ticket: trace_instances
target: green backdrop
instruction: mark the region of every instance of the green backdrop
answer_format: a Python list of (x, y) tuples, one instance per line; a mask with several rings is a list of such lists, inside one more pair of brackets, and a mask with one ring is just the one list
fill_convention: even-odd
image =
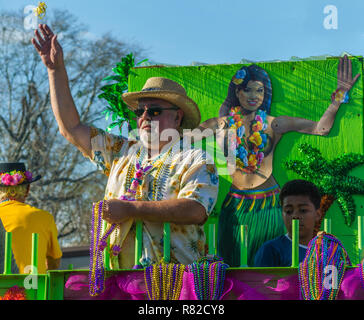
[[(330, 103), (332, 91), (336, 90), (338, 58), (332, 58), (325, 60), (264, 63), (256, 63), (268, 72), (272, 83), (273, 92), (271, 110), (271, 116), (277, 116), (284, 115), (305, 118), (318, 121)], [(350, 152), (363, 154), (363, 62), (361, 58), (352, 58), (353, 74), (361, 73), (360, 77), (350, 93), (350, 103), (341, 105), (331, 132), (325, 137), (309, 135), (292, 132), (285, 134), (279, 143), (274, 154), (274, 162), (273, 175), (281, 186), (287, 181), (301, 177), (290, 171), (285, 171), (282, 165), (282, 160), (289, 159), (301, 159), (302, 155), (298, 151), (297, 146), (305, 141), (314, 147), (318, 148), (327, 159), (332, 159), (343, 153)], [(140, 91), (147, 78), (155, 76), (167, 77), (183, 85), (190, 97), (198, 103), (203, 121), (218, 116), (218, 111), (227, 94), (227, 88), (232, 77), (243, 64), (233, 64), (229, 65), (219, 65), (176, 67), (140, 67), (132, 70), (136, 73), (129, 76), (129, 91)], [(353, 263), (358, 263), (357, 234), (357, 220), (353, 223), (351, 227), (347, 227), (338, 206), (335, 202), (326, 214), (326, 218), (332, 218), (332, 233), (341, 239)], [(232, 180), (226, 173), (226, 162), (222, 156), (220, 149), (208, 144), (209, 152), (215, 152), (215, 158), (220, 176), (220, 186), (218, 202), (215, 208), (218, 213)], [(357, 209), (357, 215), (363, 215), (364, 196), (354, 196)], [(352, 175), (364, 178), (364, 166), (352, 171)], [(211, 216), (210, 221), (217, 219)]]

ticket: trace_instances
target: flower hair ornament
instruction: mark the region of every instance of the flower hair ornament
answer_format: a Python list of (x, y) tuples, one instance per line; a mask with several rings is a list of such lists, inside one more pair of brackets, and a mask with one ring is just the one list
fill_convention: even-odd
[(237, 71), (232, 80), (234, 84), (238, 85), (241, 84), (244, 80), (246, 76), (246, 71), (243, 69), (241, 69)]

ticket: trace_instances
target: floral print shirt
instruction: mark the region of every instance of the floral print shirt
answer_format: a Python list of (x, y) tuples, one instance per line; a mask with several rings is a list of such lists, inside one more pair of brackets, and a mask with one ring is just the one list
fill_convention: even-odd
[[(110, 134), (100, 129), (91, 128), (92, 161), (98, 165), (108, 177), (108, 181), (105, 193), (105, 199), (118, 198), (123, 195), (130, 186), (130, 177), (128, 181), (128, 174), (130, 166), (134, 167), (137, 161), (144, 167), (158, 163), (168, 163), (168, 169), (164, 170), (164, 174), (158, 175), (158, 166), (154, 167), (146, 173), (142, 183), (139, 187), (141, 196), (139, 200), (148, 201), (153, 201), (185, 198), (194, 200), (201, 204), (206, 210), (206, 216), (211, 213), (216, 203), (219, 185), (217, 170), (212, 158), (203, 150), (191, 147), (186, 149), (182, 148), (182, 140), (175, 141), (162, 148), (161, 153), (156, 157), (161, 160), (142, 158), (142, 153), (146, 154), (146, 150), (139, 141), (129, 141), (122, 137)], [(205, 255), (205, 235), (202, 225), (178, 225), (171, 223), (170, 230), (171, 262), (176, 263), (189, 264)], [(140, 263), (144, 266), (159, 262), (163, 255), (163, 223), (143, 221), (143, 249)], [(111, 258), (111, 267), (115, 269), (128, 269), (134, 267), (135, 229), (135, 222), (130, 227), (119, 225), (122, 233), (120, 244), (122, 249), (117, 258)], [(115, 237), (111, 236), (111, 244), (115, 243)]]

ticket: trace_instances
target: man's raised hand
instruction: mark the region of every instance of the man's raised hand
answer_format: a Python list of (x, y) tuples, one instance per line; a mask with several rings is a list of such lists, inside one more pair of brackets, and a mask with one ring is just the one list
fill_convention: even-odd
[(57, 40), (57, 35), (54, 35), (51, 29), (45, 24), (39, 24), (39, 30), (41, 31), (42, 35), (39, 33), (38, 29), (34, 31), (36, 39), (32, 37), (32, 42), (37, 51), (40, 56), (42, 61), (48, 69), (54, 70), (60, 67), (64, 67), (63, 60), (63, 51), (60, 45)]

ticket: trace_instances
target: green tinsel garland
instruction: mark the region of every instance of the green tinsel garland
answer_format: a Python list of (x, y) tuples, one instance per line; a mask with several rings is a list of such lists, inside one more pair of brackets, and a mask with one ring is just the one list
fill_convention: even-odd
[(351, 153), (342, 155), (332, 160), (328, 160), (324, 158), (319, 150), (306, 143), (299, 145), (298, 149), (305, 157), (301, 160), (289, 160), (284, 162), (284, 167), (295, 172), (307, 180), (315, 184), (319, 189), (322, 195), (329, 195), (336, 199), (347, 225), (350, 226), (354, 220), (356, 215), (356, 207), (353, 199), (353, 195), (364, 194), (364, 180), (353, 176), (349, 176), (348, 173), (357, 166), (364, 164), (364, 155)]
[(103, 81), (115, 81), (114, 83), (105, 85), (99, 89), (104, 92), (97, 96), (101, 99), (105, 99), (109, 104), (103, 112), (107, 121), (110, 115), (111, 115), (113, 121), (107, 128), (107, 132), (118, 125), (120, 131), (125, 121), (127, 121), (129, 131), (136, 128), (135, 114), (130, 110), (122, 98), (122, 94), (128, 91), (128, 80), (129, 74), (133, 74), (132, 69), (133, 68), (148, 60), (146, 59), (135, 64), (135, 58), (132, 53), (130, 53), (121, 59), (121, 62), (117, 63), (115, 68), (111, 69), (116, 74), (104, 78)]

